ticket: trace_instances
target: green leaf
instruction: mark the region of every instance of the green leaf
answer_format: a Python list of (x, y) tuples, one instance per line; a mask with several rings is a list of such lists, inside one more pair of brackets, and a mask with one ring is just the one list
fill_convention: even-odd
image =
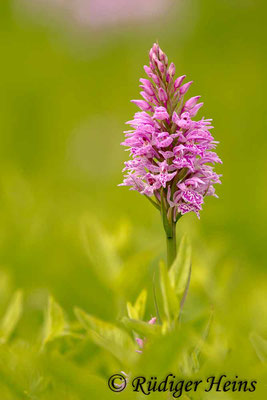
[(134, 307), (137, 313), (139, 319), (143, 319), (145, 312), (146, 303), (147, 299), (147, 292), (144, 288), (139, 295), (135, 303)]
[(202, 364), (206, 359), (206, 355), (205, 358), (203, 354), (203, 349), (208, 338), (210, 331), (213, 318), (213, 309), (210, 313), (210, 315), (205, 328), (202, 334), (198, 344), (195, 347), (191, 354), (191, 371), (197, 372)]
[(129, 318), (138, 320), (142, 320), (144, 316), (146, 304), (147, 296), (147, 291), (144, 289), (139, 295), (134, 305), (134, 306), (129, 302), (127, 302), (127, 309), (129, 317)]
[(128, 317), (124, 317), (122, 318), (122, 322), (127, 328), (128, 329), (134, 331), (143, 336), (148, 337), (152, 335), (156, 335), (161, 333), (161, 326), (157, 324), (153, 324), (153, 325), (143, 321), (132, 319), (126, 318)]
[(92, 216), (85, 216), (82, 220), (82, 237), (85, 249), (91, 264), (91, 266), (102, 281), (109, 287), (113, 287), (114, 283), (118, 277), (122, 267), (122, 264), (116, 250), (116, 245), (114, 244), (114, 240), (111, 235), (108, 234)]
[(56, 302), (52, 296), (50, 296), (48, 302), (48, 306), (46, 312), (43, 331), (42, 349), (46, 343), (50, 342), (59, 337), (64, 336), (68, 333), (68, 325), (65, 319), (64, 313), (60, 305)]
[(182, 296), (180, 303), (180, 316), (188, 293), (191, 277), (191, 263), (189, 269), (186, 283)]
[(259, 335), (254, 332), (253, 331), (250, 335), (250, 340), (259, 359), (264, 363), (266, 363), (267, 361), (267, 340), (264, 339)]
[(17, 290), (14, 294), (10, 302), (5, 314), (2, 319), (0, 323), (0, 343), (5, 343), (9, 338), (13, 332), (21, 316), (23, 309), (23, 294), (21, 290)]
[(116, 226), (110, 239), (115, 249), (120, 250), (124, 249), (129, 243), (131, 235), (132, 227), (130, 222), (128, 219), (124, 219), (120, 221), (119, 222), (117, 226)]
[(93, 316), (88, 314), (79, 308), (75, 308), (74, 311), (76, 316), (80, 322), (82, 326), (86, 329), (89, 335), (94, 342), (101, 347), (110, 352), (119, 360), (124, 363), (129, 364), (135, 359), (136, 355), (134, 343), (132, 339), (128, 333), (124, 330), (115, 325), (108, 322), (103, 321)]
[(160, 283), (162, 295), (165, 314), (169, 323), (169, 325), (177, 320), (179, 314), (180, 308), (179, 302), (176, 296), (174, 289), (171, 285), (171, 284), (168, 272), (166, 265), (162, 262), (160, 262)]
[(129, 318), (139, 320), (138, 315), (134, 307), (131, 303), (132, 302), (127, 302), (126, 307), (127, 305), (127, 311)]
[(188, 242), (188, 241), (184, 235), (181, 241), (177, 254), (176, 258), (173, 263), (169, 271), (169, 274), (171, 285), (175, 290), (176, 293), (182, 298), (185, 293), (190, 279), (191, 267), (191, 247)]
[(112, 399), (116, 398), (116, 394), (113, 394), (107, 387), (107, 379), (103, 378), (93, 370), (86, 365), (80, 366), (76, 363), (72, 362), (69, 358), (56, 353), (54, 354), (50, 354), (42, 360), (42, 370), (46, 371), (50, 377), (52, 377), (49, 390), (42, 396), (38, 395), (34, 397), (21, 397), (18, 399), (37, 400), (41, 399), (44, 400), (59, 400), (57, 399), (72, 400), (107, 399)]
[(153, 294), (154, 304), (156, 312), (157, 319), (159, 323), (161, 323), (161, 319), (158, 305), (157, 293), (156, 289), (155, 280), (155, 273), (154, 271), (153, 278)]
[(180, 370), (179, 365), (183, 358), (183, 354), (191, 348), (193, 340), (191, 328), (188, 326), (183, 326), (183, 329), (176, 329), (165, 333), (165, 335), (160, 335), (154, 336), (149, 340), (147, 342), (139, 364), (140, 370), (144, 376), (154, 376), (163, 377), (172, 371), (176, 371), (178, 375)]

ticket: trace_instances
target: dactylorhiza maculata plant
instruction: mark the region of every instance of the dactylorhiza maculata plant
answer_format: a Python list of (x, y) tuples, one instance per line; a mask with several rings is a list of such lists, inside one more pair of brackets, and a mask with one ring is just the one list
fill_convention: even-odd
[(130, 160), (125, 162), (123, 186), (129, 186), (131, 190), (135, 190), (146, 196), (161, 213), (167, 240), (167, 251), (168, 265), (172, 264), (176, 254), (176, 223), (185, 213), (194, 212), (198, 217), (206, 196), (216, 196), (213, 184), (220, 183), (220, 175), (214, 172), (213, 165), (222, 162), (214, 150), (217, 144), (210, 132), (213, 127), (210, 119), (193, 120), (204, 103), (198, 102), (201, 96), (195, 96), (185, 101), (185, 95), (193, 81), (184, 83), (186, 76), (182, 75), (175, 80), (175, 67), (173, 63), (168, 64), (168, 58), (160, 48), (158, 44), (154, 44), (149, 53), (150, 64), (143, 67), (149, 79), (140, 79), (143, 100), (131, 100), (142, 110), (134, 115), (134, 119), (127, 122), (133, 129), (125, 131), (125, 139), (122, 145), (127, 147), (130, 152)]

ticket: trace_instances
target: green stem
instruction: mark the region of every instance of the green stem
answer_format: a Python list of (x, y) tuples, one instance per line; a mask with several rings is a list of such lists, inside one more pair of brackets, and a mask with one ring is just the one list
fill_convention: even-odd
[(176, 220), (176, 221), (173, 221), (173, 210), (167, 207), (166, 193), (162, 187), (161, 192), (161, 212), (163, 224), (166, 236), (167, 250), (167, 265), (169, 269), (176, 257), (176, 223), (180, 216)]
[(167, 253), (167, 263), (168, 267), (170, 267), (175, 259), (177, 250), (176, 249), (176, 223), (174, 222), (172, 222), (171, 230), (172, 231), (167, 234), (166, 232)]

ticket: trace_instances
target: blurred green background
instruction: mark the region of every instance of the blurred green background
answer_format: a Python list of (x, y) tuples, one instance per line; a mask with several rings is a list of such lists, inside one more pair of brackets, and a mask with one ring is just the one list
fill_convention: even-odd
[[(148, 50), (156, 39), (175, 65), (179, 74), (195, 81), (189, 94), (201, 95), (204, 102), (202, 112), (206, 118), (213, 118), (215, 139), (221, 141), (217, 151), (224, 163), (217, 170), (223, 174), (223, 184), (216, 189), (220, 199), (207, 199), (199, 222), (194, 215), (183, 217), (178, 229), (178, 236), (187, 233), (193, 244), (194, 253), (192, 295), (199, 293), (204, 304), (214, 304), (226, 332), (233, 332), (249, 363), (254, 352), (250, 347), (248, 336), (252, 330), (267, 338), (266, 275), (267, 212), (266, 157), (266, 3), (255, 0), (198, 0), (167, 2), (158, 14), (152, 13), (155, 6), (151, 1), (151, 16), (120, 19), (94, 26), (66, 16), (63, 10), (34, 5), (27, 1), (5, 0), (0, 3), (0, 47), (1, 53), (0, 74), (0, 249), (0, 308), (3, 313), (14, 290), (21, 288), (25, 291), (24, 310), (13, 339), (34, 342), (40, 333), (48, 293), (52, 294), (72, 318), (74, 305), (111, 322), (122, 312), (126, 299), (133, 300), (142, 287), (152, 288), (151, 277), (160, 257), (164, 257), (165, 243), (159, 215), (141, 195), (116, 186), (122, 181), (122, 165), (127, 156), (120, 144), (123, 139), (124, 124), (137, 109), (129, 100), (138, 97), (138, 79), (145, 76), (142, 67), (147, 61)], [(96, 268), (87, 251), (84, 235), (84, 224), (99, 226), (117, 242), (121, 262), (129, 267), (116, 296), (102, 278), (101, 264)], [(254, 359), (251, 374), (257, 369)]]

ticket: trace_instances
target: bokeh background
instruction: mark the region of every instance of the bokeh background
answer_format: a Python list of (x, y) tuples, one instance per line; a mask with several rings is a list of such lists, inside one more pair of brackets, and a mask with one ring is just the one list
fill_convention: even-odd
[[(133, 300), (142, 287), (152, 288), (151, 278), (159, 259), (164, 256), (164, 237), (159, 215), (141, 195), (116, 186), (122, 181), (122, 165), (127, 156), (120, 144), (123, 139), (124, 124), (137, 109), (129, 100), (138, 97), (138, 79), (145, 76), (142, 67), (147, 61), (148, 50), (156, 40), (175, 64), (180, 75), (185, 74), (194, 81), (190, 95), (202, 95), (204, 116), (214, 120), (214, 135), (220, 142), (218, 152), (224, 163), (217, 170), (223, 174), (223, 184), (216, 189), (220, 199), (207, 199), (200, 221), (193, 215), (184, 217), (179, 226), (178, 238), (185, 233), (190, 237), (194, 250), (193, 277), (191, 289), (191, 302), (197, 292), (204, 307), (214, 306), (225, 330), (234, 338), (238, 351), (251, 367), (250, 374), (258, 371), (257, 356), (248, 337), (252, 331), (267, 339), (266, 274), (267, 213), (266, 162), (266, 4), (258, 0), (148, 0), (144, 1), (98, 0), (5, 0), (0, 3), (0, 245), (0, 310), (3, 315), (13, 292), (20, 287), (25, 292), (23, 314), (12, 337), (13, 341), (34, 343), (40, 332), (49, 292), (60, 303), (71, 320), (75, 305), (101, 318), (112, 321), (122, 314), (126, 299)], [(92, 259), (86, 233), (89, 228), (94, 250), (94, 235), (103, 236), (118, 249), (121, 263), (128, 266), (115, 290), (111, 290), (106, 278), (107, 274), (101, 259)], [(16, 398), (8, 384), (11, 374), (2, 379), (1, 387), (7, 398)], [(81, 392), (77, 397), (67, 394), (69, 399), (83, 398)], [(91, 361), (84, 356), (83, 364)]]

